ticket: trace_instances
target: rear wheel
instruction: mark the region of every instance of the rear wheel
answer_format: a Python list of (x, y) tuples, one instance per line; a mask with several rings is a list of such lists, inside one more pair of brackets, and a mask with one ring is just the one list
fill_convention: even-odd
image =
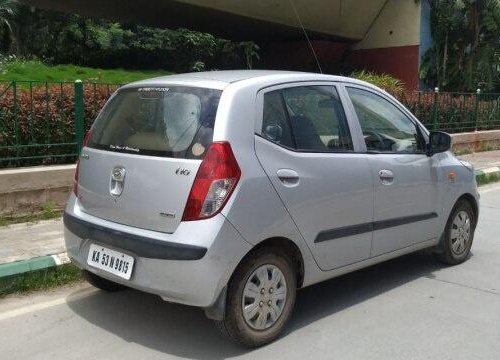
[(89, 283), (95, 287), (108, 292), (116, 292), (127, 288), (124, 285), (118, 284), (103, 278), (88, 271), (84, 270), (83, 273), (84, 277)]
[(249, 347), (256, 347), (264, 345), (276, 339), (284, 328), (291, 315), (295, 302), (296, 293), (297, 275), (290, 259), (277, 249), (264, 248), (257, 251), (244, 261), (235, 272), (229, 284), (227, 298), (225, 316), (224, 320), (216, 322), (221, 332), (238, 344)]
[(439, 261), (451, 265), (459, 264), (465, 261), (469, 255), (473, 240), (476, 221), (473, 209), (470, 203), (465, 200), (460, 200), (453, 209), (448, 220), (442, 240), (439, 246), (439, 250), (436, 255)]

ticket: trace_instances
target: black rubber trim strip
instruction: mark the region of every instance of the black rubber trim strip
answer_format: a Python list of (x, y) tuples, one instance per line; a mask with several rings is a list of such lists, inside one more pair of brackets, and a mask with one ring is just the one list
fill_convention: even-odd
[(370, 232), (373, 230), (373, 223), (365, 223), (356, 225), (348, 226), (330, 230), (323, 231), (319, 233), (314, 242), (317, 243), (336, 239), (360, 234)]
[(438, 216), (434, 211), (433, 213), (429, 213), (396, 218), (360, 224), (333, 229), (320, 232), (314, 241), (315, 243), (327, 241), (360, 234), (389, 228), (403, 225), (435, 218)]
[(408, 216), (395, 218), (381, 221), (377, 221), (373, 223), (373, 229), (374, 231), (403, 225), (411, 223), (416, 222), (432, 219), (438, 217), (437, 213), (432, 212), (434, 213), (430, 213)]
[(204, 247), (174, 243), (136, 235), (116, 230), (111, 229), (82, 220), (71, 215), (65, 212), (63, 218), (65, 227), (71, 232), (82, 239), (88, 239), (104, 245), (109, 245), (120, 249), (127, 250), (141, 257), (153, 259), (174, 260), (198, 260), (204, 257), (207, 251)]

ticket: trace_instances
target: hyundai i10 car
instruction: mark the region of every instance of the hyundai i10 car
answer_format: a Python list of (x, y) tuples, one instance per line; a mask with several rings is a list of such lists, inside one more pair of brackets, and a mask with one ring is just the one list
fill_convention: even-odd
[(121, 88), (109, 99), (86, 136), (75, 173), (74, 188), (64, 213), (65, 237), (68, 254), (93, 285), (110, 292), (127, 287), (158, 295), (167, 301), (201, 307), (229, 338), (245, 346), (260, 346), (277, 338), (291, 316), (298, 289), (399, 256), (430, 247), (440, 261), (456, 265), (466, 260), (470, 251), (478, 218), (478, 193), (472, 166), (454, 157), (450, 151), (450, 136), (441, 132), (428, 131), (408, 110), (389, 94), (367, 83), (343, 77), (295, 72), (263, 71), (217, 71), (168, 76), (132, 83)]

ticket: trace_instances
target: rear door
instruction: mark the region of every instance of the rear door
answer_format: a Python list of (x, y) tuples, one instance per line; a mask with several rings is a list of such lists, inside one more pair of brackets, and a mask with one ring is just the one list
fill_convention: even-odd
[(79, 165), (79, 177), (78, 194), (80, 205), (85, 212), (103, 219), (141, 228), (165, 232), (174, 232), (181, 220), (184, 208), (195, 176), (206, 149), (212, 140), (214, 122), (221, 91), (212, 89), (173, 86), (171, 87), (147, 87), (122, 89), (108, 102), (96, 120), (92, 128), (87, 146), (83, 149)]
[(357, 116), (363, 133), (370, 165), (375, 179), (374, 226), (372, 257), (417, 244), (424, 241), (433, 239), (439, 236), (438, 225), (438, 210), (439, 198), (437, 173), (439, 162), (436, 157), (428, 157), (425, 152), (426, 136), (420, 126), (395, 102), (383, 94), (374, 90), (355, 86), (346, 86), (347, 93), (352, 101), (354, 112)]
[(258, 103), (261, 107), (261, 122), (257, 123), (256, 152), (259, 160), (311, 250), (320, 267), (325, 270), (336, 268), (363, 260), (370, 256), (372, 236), (371, 224), (373, 215), (373, 183), (371, 171), (364, 154), (357, 153), (359, 144), (352, 140), (351, 133), (337, 89), (334, 85), (316, 84), (312, 83), (272, 87), (258, 94)]

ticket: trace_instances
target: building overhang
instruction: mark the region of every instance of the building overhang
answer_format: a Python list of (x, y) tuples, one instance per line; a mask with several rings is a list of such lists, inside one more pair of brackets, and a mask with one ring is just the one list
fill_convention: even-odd
[(232, 40), (254, 40), (303, 39), (304, 35), (296, 11), (310, 38), (317, 39), (355, 42), (363, 39), (388, 0), (253, 0), (249, 1), (219, 0), (67, 0), (25, 0), (29, 4), (39, 8), (78, 13), (86, 16), (112, 19), (124, 23), (133, 23), (166, 28), (177, 28), (182, 27), (215, 34)]

